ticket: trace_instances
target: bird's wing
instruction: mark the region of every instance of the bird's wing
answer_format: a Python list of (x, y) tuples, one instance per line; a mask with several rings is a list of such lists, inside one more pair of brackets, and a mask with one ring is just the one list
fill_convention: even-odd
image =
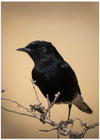
[(64, 62), (63, 64), (60, 64), (60, 68), (61, 67), (63, 71), (65, 71), (67, 75), (71, 78), (74, 83), (78, 84), (78, 81), (74, 71), (73, 70), (68, 63)]

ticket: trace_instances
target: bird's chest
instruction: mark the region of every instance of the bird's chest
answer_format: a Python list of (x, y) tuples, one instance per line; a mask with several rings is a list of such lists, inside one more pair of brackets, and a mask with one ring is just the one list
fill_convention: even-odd
[(32, 72), (32, 76), (33, 80), (36, 80), (36, 85), (37, 85), (41, 88), (42, 87), (44, 87), (47, 88), (45, 87), (49, 88), (54, 86), (55, 87), (58, 85), (60, 80), (61, 80), (60, 75), (61, 77), (61, 74), (57, 67), (55, 66), (48, 66), (50, 67), (46, 67), (42, 69), (38, 68), (34, 68)]

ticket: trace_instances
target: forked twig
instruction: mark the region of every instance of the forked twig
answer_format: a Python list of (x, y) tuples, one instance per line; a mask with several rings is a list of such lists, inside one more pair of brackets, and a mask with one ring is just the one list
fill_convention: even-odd
[[(26, 106), (24, 106), (13, 100), (5, 98), (1, 98), (1, 100), (5, 100), (15, 104), (16, 104), (18, 108), (19, 107), (23, 109), (29, 113), (30, 114), (19, 112), (18, 112), (15, 110), (11, 110), (6, 108), (2, 106), (1, 107), (3, 110), (17, 114), (21, 115), (35, 118), (41, 121), (42, 118), (43, 120), (43, 122), (48, 124), (52, 126), (52, 128), (48, 130), (41, 130), (40, 128), (40, 131), (46, 132), (50, 132), (56, 130), (57, 134), (57, 138), (60, 138), (60, 135), (65, 136), (69, 136), (69, 138), (83, 138), (88, 130), (92, 128), (94, 128), (100, 124), (98, 122), (88, 125), (86, 124), (88, 123), (83, 123), (83, 121), (82, 120), (78, 118), (72, 119), (65, 121), (61, 121), (58, 123), (54, 122), (56, 121), (51, 120), (50, 115), (50, 110), (53, 106), (58, 98), (59, 98), (60, 94), (61, 93), (56, 94), (54, 99), (52, 103), (50, 105), (49, 97), (47, 94), (47, 99), (48, 107), (46, 110), (45, 108), (40, 101), (38, 97), (38, 95), (36, 91), (34, 83), (37, 82), (32, 80), (31, 79), (32, 84), (38, 103), (34, 104), (35, 105), (30, 105), (31, 108), (30, 109), (25, 107)], [(77, 119), (80, 123), (80, 127), (82, 127), (83, 128), (81, 132), (79, 132), (75, 130), (73, 130), (75, 123), (75, 122)], [(71, 125), (71, 128), (69, 129), (68, 130), (68, 125)], [(47, 113), (49, 112), (49, 114), (47, 117)]]
[(29, 113), (31, 114), (21, 113), (23, 112), (16, 112), (18, 111), (8, 109), (2, 106), (1, 107), (3, 110), (14, 113), (21, 115), (29, 116), (30, 117), (34, 117), (38, 119), (39, 119), (39, 115), (33, 112), (31, 112), (31, 110), (20, 104), (16, 101), (9, 99), (5, 98), (1, 98), (1, 100), (5, 100), (15, 104), (18, 106), (16, 107), (19, 107), (25, 110)]
[(36, 97), (37, 100), (39, 104), (41, 104), (40, 100), (39, 100), (37, 92), (34, 85), (34, 84), (37, 82), (32, 79), (30, 79), (35, 93)]
[(58, 98), (59, 98), (60, 94), (60, 93), (59, 91), (56, 95), (55, 93), (55, 97), (53, 101), (48, 107), (45, 111), (43, 115), (42, 113), (41, 120), (42, 121), (44, 122), (45, 117), (49, 111), (53, 106)]

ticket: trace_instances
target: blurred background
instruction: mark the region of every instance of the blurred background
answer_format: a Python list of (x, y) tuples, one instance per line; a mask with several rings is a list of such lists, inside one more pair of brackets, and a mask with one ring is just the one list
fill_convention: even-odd
[[(81, 119), (89, 124), (97, 122), (99, 119), (99, 65), (98, 67), (99, 61), (99, 2), (1, 2), (1, 59), (1, 89), (9, 89), (4, 93), (2, 93), (2, 97), (12, 99), (27, 107), (31, 104), (36, 103), (36, 98), (30, 81), (32, 68), (34, 67), (34, 63), (26, 53), (17, 52), (16, 49), (19, 48), (24, 47), (32, 41), (39, 40), (51, 41), (63, 57), (71, 66), (74, 70), (77, 76), (83, 97), (88, 105), (93, 109), (93, 114), (91, 115), (82, 112), (73, 105), (71, 112), (71, 118), (75, 118), (77, 117)], [(30, 118), (26, 116), (22, 116), (4, 111), (2, 110), (1, 124), (2, 138), (56, 138), (56, 132), (54, 131), (46, 133), (44, 132), (40, 132), (39, 129), (50, 129), (51, 127), (43, 124), (34, 118)], [(53, 120), (57, 122), (61, 120), (66, 120), (68, 112), (68, 106), (64, 104), (56, 105), (51, 109), (51, 115)], [(94, 128), (96, 129), (91, 129), (86, 133), (85, 138), (98, 138), (98, 127)], [(47, 107), (47, 102), (46, 100), (38, 88), (36, 87), (37, 92), (40, 99), (43, 105)], [(15, 105), (2, 101), (3, 106), (10, 109), (23, 111), (24, 110), (16, 109)], [(65, 138), (64, 136), (60, 138)]]

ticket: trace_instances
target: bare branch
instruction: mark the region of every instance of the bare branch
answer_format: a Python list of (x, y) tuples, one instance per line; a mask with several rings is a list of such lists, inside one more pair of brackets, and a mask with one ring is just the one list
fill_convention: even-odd
[(39, 104), (41, 103), (38, 97), (38, 95), (35, 88), (34, 84), (37, 82), (32, 79), (30, 79), (35, 93), (36, 97), (37, 100)]
[[(38, 114), (31, 112), (32, 111), (20, 104), (16, 101), (9, 99), (5, 98), (1, 98), (1, 100), (5, 100), (16, 104), (18, 108), (19, 107), (22, 108), (28, 112), (32, 114), (32, 115), (27, 114), (25, 113), (21, 113), (13, 110), (7, 109), (1, 106), (2, 109), (7, 111), (10, 112), (22, 115), (24, 115), (32, 117), (32, 116), (38, 119), (39, 119)], [(37, 115), (37, 116), (36, 117), (36, 115)]]
[(93, 128), (100, 125), (99, 124), (98, 122), (95, 123), (88, 126), (87, 125), (87, 129), (89, 129)]
[(60, 138), (60, 135), (57, 129), (57, 138)]
[(9, 89), (1, 89), (2, 94), (3, 93)]
[(55, 93), (55, 97), (53, 101), (50, 105), (45, 111), (43, 115), (42, 115), (40, 120), (44, 123), (45, 116), (46, 116), (48, 112), (53, 106), (60, 95), (60, 93), (59, 91), (56, 95)]
[(16, 101), (9, 99), (5, 98), (1, 98), (1, 100), (5, 100), (16, 104), (18, 108), (19, 107), (20, 107), (24, 109), (28, 112), (30, 112), (30, 110), (20, 104)]
[(2, 109), (6, 111), (11, 112), (16, 114), (23, 115), (30, 117), (34, 117), (35, 116), (24, 113), (16, 112), (17, 111), (7, 109), (1, 106)]
[[(48, 109), (50, 105), (49, 96), (47, 93), (47, 97)], [(48, 112), (48, 116), (50, 119), (50, 109)]]
[(44, 130), (40, 129), (39, 131), (49, 132), (53, 130), (56, 130), (57, 128), (58, 127), (54, 127), (48, 130)]
[[(48, 108), (46, 110), (45, 108), (40, 101), (34, 85), (35, 81), (31, 80), (33, 87), (38, 103), (34, 104), (35, 105), (30, 105), (30, 109), (25, 107), (26, 106), (24, 106), (13, 100), (5, 98), (1, 98), (1, 100), (5, 100), (15, 104), (16, 104), (18, 108), (19, 107), (23, 109), (28, 112), (28, 114), (26, 113), (21, 112), (17, 112), (15, 108), (15, 110), (11, 110), (6, 108), (2, 106), (1, 107), (3, 110), (17, 114), (29, 117), (32, 117), (37, 119), (52, 126), (52, 128), (48, 130), (41, 130), (40, 128), (40, 131), (46, 132), (50, 132), (54, 130), (56, 130), (57, 134), (57, 138), (60, 138), (60, 135), (65, 136), (69, 136), (69, 138), (83, 138), (88, 130), (92, 128), (96, 128), (94, 127), (99, 126), (99, 123), (98, 122), (88, 125), (82, 121), (82, 120), (78, 118), (72, 119), (65, 121), (61, 121), (58, 123), (54, 122), (56, 121), (51, 120), (50, 115), (50, 110), (53, 106), (58, 98), (59, 98), (60, 94), (61, 93), (56, 94), (54, 99), (52, 103), (50, 105), (49, 96), (47, 95)], [(82, 131), (81, 132), (77, 130), (78, 131), (74, 130), (73, 130), (75, 125), (75, 121), (78, 120), (80, 123), (79, 129), (82, 128)], [(70, 130), (68, 126), (70, 125)], [(49, 115), (46, 114), (49, 112)]]

